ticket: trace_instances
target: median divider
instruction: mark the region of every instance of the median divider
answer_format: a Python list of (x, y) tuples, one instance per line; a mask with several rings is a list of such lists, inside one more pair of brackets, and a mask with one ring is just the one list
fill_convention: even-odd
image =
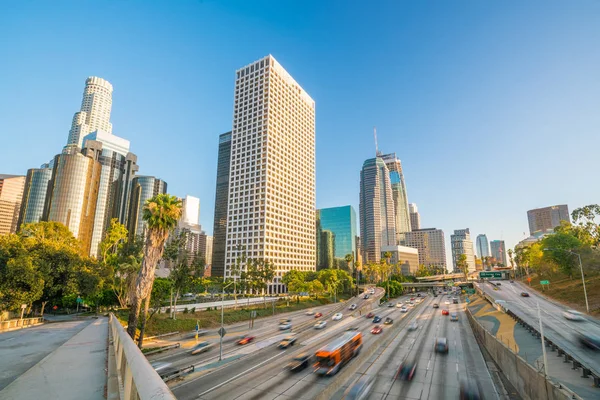
[(178, 348), (181, 346), (180, 343), (174, 343), (176, 344), (164, 346), (154, 350), (144, 353), (143, 352), (144, 356), (146, 356), (163, 352), (170, 349)]

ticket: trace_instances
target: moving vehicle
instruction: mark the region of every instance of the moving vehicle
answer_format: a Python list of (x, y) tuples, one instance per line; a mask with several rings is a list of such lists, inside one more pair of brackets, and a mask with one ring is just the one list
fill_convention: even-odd
[(453, 300), (453, 304), (458, 304), (458, 298), (454, 297)]
[(418, 329), (418, 325), (416, 321), (413, 321), (408, 327), (408, 331), (414, 331)]
[(337, 321), (342, 319), (343, 318), (343, 314), (341, 313), (336, 313), (332, 318), (333, 321)]
[(253, 336), (244, 336), (236, 343), (239, 345), (245, 345), (253, 341), (256, 338)]
[(394, 307), (394, 304), (390, 302), (390, 303), (387, 304), (387, 306), (388, 308), (393, 307)]
[(521, 292), (521, 297), (530, 297), (529, 293), (525, 292)]
[(282, 349), (284, 349), (289, 348), (289, 347), (294, 345), (297, 339), (295, 335), (290, 335), (286, 337), (279, 343), (278, 347)]
[(400, 310), (402, 313), (406, 313), (408, 310), (409, 309), (405, 306), (402, 306)]
[(374, 313), (370, 312), (366, 315), (366, 318), (373, 318), (375, 316)]
[(360, 329), (357, 327), (350, 327), (346, 328), (346, 331), (357, 331)]
[(439, 308), (439, 304), (435, 303), (434, 303), (432, 307), (435, 308)]
[(376, 325), (372, 328), (371, 333), (373, 334), (377, 334), (381, 333), (383, 329), (382, 328), (380, 325)]
[(403, 307), (403, 304), (402, 303), (398, 303), (397, 302), (396, 307), (399, 308)]
[(381, 322), (382, 318), (378, 316), (376, 316), (374, 317), (372, 322), (374, 323), (378, 323)]
[(478, 387), (475, 385), (469, 384), (469, 383), (465, 381), (461, 381), (460, 384), (460, 400), (480, 400), (481, 398)]
[(323, 314), (319, 312), (317, 312), (314, 316), (315, 318), (319, 318), (323, 316)]
[(317, 360), (315, 367), (315, 372), (319, 375), (325, 375), (330, 376), (335, 374), (348, 362), (359, 353), (362, 347), (362, 334), (359, 332), (345, 332), (342, 336), (334, 340), (330, 343), (318, 350), (315, 355)]
[(375, 382), (375, 375), (364, 375), (353, 385), (351, 387), (343, 399), (346, 400), (363, 400), (367, 399), (372, 389)]
[(304, 369), (307, 368), (310, 362), (310, 355), (305, 353), (301, 353), (294, 357), (290, 363), (288, 364), (286, 368), (291, 372), (296, 372)]
[(306, 311), (305, 314), (306, 315), (313, 315), (316, 313), (312, 310), (310, 309)]
[(590, 334), (585, 333), (581, 333), (578, 338), (579, 342), (582, 346), (586, 347), (592, 350), (599, 351), (600, 349), (600, 337)]
[(284, 330), (291, 329), (292, 327), (291, 320), (289, 319), (281, 319), (279, 322), (279, 330)]
[(354, 310), (358, 307), (357, 306), (356, 304), (352, 304), (349, 308), (350, 310)]
[(581, 321), (585, 321), (583, 314), (577, 311), (573, 310), (568, 310), (564, 312), (563, 311), (563, 316), (567, 319), (573, 321), (577, 321), (577, 322)]
[(207, 351), (211, 349), (214, 345), (211, 343), (206, 341), (202, 341), (197, 344), (192, 348), (191, 353), (193, 355), (202, 353)]
[(389, 317), (387, 317), (384, 322), (385, 325), (389, 325), (393, 324), (393, 319), (392, 319)]
[(448, 353), (448, 343), (447, 338), (436, 338), (435, 341), (434, 347), (434, 351), (437, 353)]
[(369, 291), (369, 293), (373, 295), (374, 293), (375, 295), (375, 289), (373, 288), (372, 287)]
[(325, 328), (327, 323), (325, 322), (327, 321), (319, 321), (321, 322), (317, 322), (314, 326), (315, 329), (321, 329)]
[(458, 318), (457, 313), (452, 313), (451, 316), (451, 321), (458, 321)]
[(368, 293), (367, 295), (366, 293), (363, 298), (364, 299), (368, 299), (369, 297)]
[(176, 368), (171, 368), (172, 363), (164, 362), (156, 361), (158, 362), (152, 362), (151, 365), (152, 367), (159, 375), (162, 378), (176, 372)]
[(445, 303), (445, 305), (450, 305), (450, 301), (448, 300), (446, 300)]
[(443, 309), (442, 311), (442, 315), (449, 315), (449, 313), (448, 309)]
[(417, 363), (416, 359), (407, 360), (403, 361), (398, 370), (394, 378), (395, 379), (407, 380), (410, 381), (413, 377), (416, 370)]

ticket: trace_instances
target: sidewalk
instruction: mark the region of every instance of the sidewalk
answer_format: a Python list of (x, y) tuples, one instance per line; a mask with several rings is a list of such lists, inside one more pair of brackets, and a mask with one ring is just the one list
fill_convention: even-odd
[(0, 392), (0, 398), (4, 400), (26, 400), (49, 399), (76, 400), (80, 399), (103, 400), (107, 377), (106, 369), (107, 359), (108, 319), (103, 317), (94, 320), (86, 327), (15, 380)]

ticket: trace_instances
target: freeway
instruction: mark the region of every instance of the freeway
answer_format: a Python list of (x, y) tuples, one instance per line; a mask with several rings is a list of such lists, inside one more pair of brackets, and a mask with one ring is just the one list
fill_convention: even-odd
[[(537, 310), (537, 304), (539, 302), (544, 330), (544, 336), (566, 351), (578, 361), (588, 366), (595, 374), (600, 375), (600, 358), (597, 353), (579, 345), (578, 336), (583, 333), (600, 336), (600, 323), (591, 317), (586, 316), (587, 320), (578, 322), (567, 320), (562, 313), (568, 308), (548, 300), (523, 284), (518, 282), (512, 283), (503, 280), (501, 285), (494, 291), (494, 286), (487, 284), (475, 284), (505, 308), (509, 310), (532, 326), (539, 330), (539, 322)], [(600, 396), (600, 389), (593, 388), (591, 380), (582, 379), (574, 380), (563, 371), (553, 367), (549, 371), (549, 375), (586, 398), (589, 396), (590, 390), (594, 391), (593, 396)], [(527, 292), (530, 297), (522, 297), (521, 292)], [(556, 357), (556, 353), (548, 353), (548, 357)], [(565, 369), (570, 369), (570, 365), (566, 364)]]
[[(407, 322), (416, 321), (419, 327), (413, 332), (403, 329), (387, 343), (349, 379), (335, 395), (332, 399), (342, 399), (360, 381), (372, 376), (374, 384), (367, 399), (426, 399), (459, 398), (461, 382), (479, 392), (482, 398), (489, 399), (499, 398), (486, 364), (470, 327), (462, 304), (445, 304), (447, 300), (451, 303), (450, 295), (441, 295), (436, 298), (430, 298), (423, 304), (424, 308), (413, 314)], [(411, 381), (406, 381), (395, 378), (401, 363), (409, 360), (416, 361), (416, 371)], [(434, 351), (435, 338), (447, 337), (449, 348), (448, 354), (441, 354)], [(450, 316), (442, 315), (442, 308), (449, 309), (450, 314), (456, 313), (459, 321), (451, 321)], [(437, 301), (440, 308), (432, 308)]]

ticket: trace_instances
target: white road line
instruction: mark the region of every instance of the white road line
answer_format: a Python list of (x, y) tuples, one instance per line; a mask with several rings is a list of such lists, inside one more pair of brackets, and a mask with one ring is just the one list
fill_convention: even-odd
[(430, 365), (431, 361), (432, 360), (429, 360), (427, 366), (426, 370), (429, 370)]

